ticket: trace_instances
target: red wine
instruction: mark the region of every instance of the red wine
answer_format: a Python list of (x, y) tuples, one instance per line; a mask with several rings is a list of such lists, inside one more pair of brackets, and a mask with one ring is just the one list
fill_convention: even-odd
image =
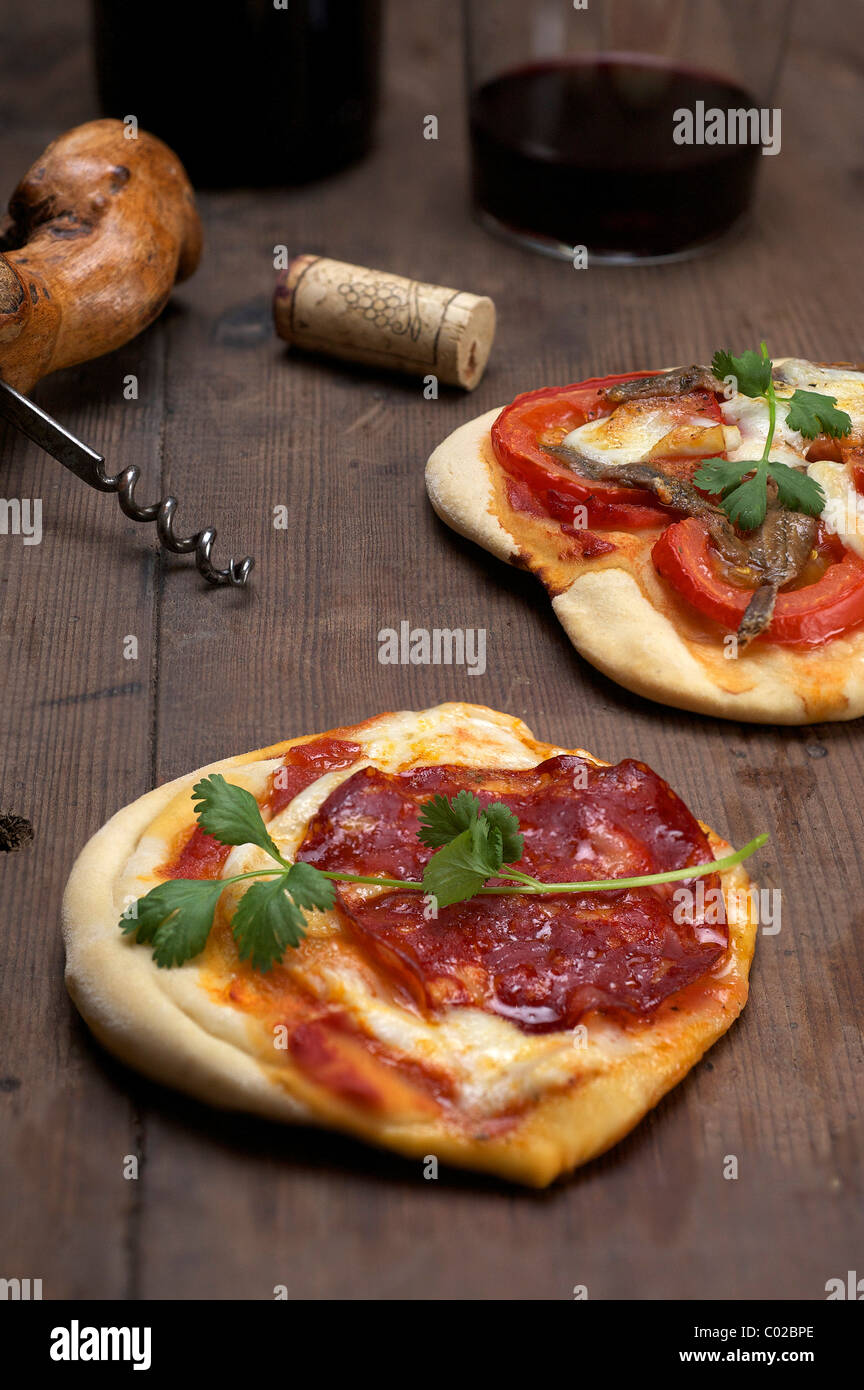
[(330, 173), (362, 156), (370, 146), (377, 105), (381, 0), (294, 0), (277, 10), (271, 0), (214, 0), (206, 4), (167, 0), (92, 0), (98, 90), (103, 113), (120, 118), (135, 114), (141, 127), (163, 138), (180, 156), (193, 182), (210, 186), (295, 184)]
[(757, 105), (744, 89), (722, 78), (639, 60), (602, 57), (598, 59), (551, 62), (509, 71), (475, 90), (470, 102), (474, 198), (479, 208), (504, 227), (518, 234), (569, 247), (583, 245), (598, 253), (643, 256), (674, 254), (718, 236), (735, 222), (748, 205), (760, 155), (758, 145), (677, 145), (673, 139), (676, 109), (695, 110), (696, 101), (725, 110)]

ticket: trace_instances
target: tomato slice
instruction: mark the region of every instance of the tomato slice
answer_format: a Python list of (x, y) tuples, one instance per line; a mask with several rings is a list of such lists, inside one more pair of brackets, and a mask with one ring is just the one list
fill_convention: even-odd
[[(609, 386), (656, 374), (650, 371), (640, 371), (591, 379), (564, 387), (544, 388), (518, 396), (498, 417), (492, 427), (491, 438), (496, 459), (511, 476), (528, 483), (539, 502), (550, 515), (560, 520), (562, 503), (571, 515), (576, 506), (585, 506), (588, 526), (627, 529), (664, 526), (675, 513), (661, 506), (649, 491), (583, 478), (558, 462), (542, 446), (540, 439), (552, 433), (562, 436), (587, 421), (612, 412), (602, 393)], [(714, 409), (718, 420), (722, 419), (715, 401), (705, 395), (706, 409)]]
[(841, 439), (836, 442), (839, 459), (850, 467), (853, 487), (859, 494), (864, 495), (864, 447), (857, 441), (852, 445)]
[[(774, 643), (813, 645), (825, 642), (864, 620), (864, 560), (844, 547), (837, 537), (824, 534), (819, 542), (830, 563), (821, 577), (814, 583), (778, 595), (772, 621), (763, 636)], [(705, 526), (696, 518), (687, 518), (669, 526), (651, 549), (655, 567), (681, 597), (706, 616), (730, 630), (737, 629), (753, 592), (733, 585), (722, 574)]]

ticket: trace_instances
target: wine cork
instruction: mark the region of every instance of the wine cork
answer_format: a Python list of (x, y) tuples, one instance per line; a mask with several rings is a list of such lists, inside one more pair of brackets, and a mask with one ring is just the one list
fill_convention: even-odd
[(434, 375), (439, 381), (473, 390), (483, 375), (495, 332), (495, 305), (490, 298), (314, 255), (298, 255), (279, 276), (274, 296), (274, 317), (278, 335), (299, 348), (421, 376)]

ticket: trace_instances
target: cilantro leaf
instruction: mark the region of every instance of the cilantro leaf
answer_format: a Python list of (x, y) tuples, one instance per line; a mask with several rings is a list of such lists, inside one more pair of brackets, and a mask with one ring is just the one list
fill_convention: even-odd
[(281, 959), (288, 946), (297, 947), (305, 937), (305, 920), (302, 912), (286, 889), (286, 878), (280, 876), (270, 880), (252, 883), (242, 896), (233, 917), (232, 930), (240, 959), (250, 959), (254, 969), (265, 972)]
[(720, 381), (732, 376), (736, 379), (737, 389), (741, 394), (754, 398), (766, 393), (771, 383), (771, 362), (767, 355), (747, 348), (741, 355), (736, 356), (725, 350), (716, 352), (712, 360), (712, 371)]
[(333, 906), (335, 892), (333, 883), (312, 865), (302, 862), (293, 863), (288, 872), (272, 879), (252, 884), (244, 893), (234, 914), (232, 931), (241, 959), (251, 959), (253, 968), (265, 972), (281, 959), (287, 947), (297, 948), (306, 935), (304, 909), (327, 910)]
[(438, 848), (447, 844), (461, 832), (468, 829), (476, 821), (486, 819), (491, 827), (497, 828), (501, 833), (503, 852), (503, 862), (514, 862), (522, 856), (524, 840), (519, 832), (518, 818), (503, 802), (492, 802), (482, 811), (478, 798), (472, 793), (462, 790), (452, 800), (438, 794), (425, 803), (420, 813), (421, 826), (417, 836), (427, 847)]
[(473, 793), (462, 790), (451, 800), (438, 793), (424, 803), (419, 816), (421, 827), (417, 836), (423, 844), (430, 848), (438, 848), (448, 843), (457, 835), (468, 828), (480, 816), (480, 803)]
[(222, 774), (214, 773), (198, 782), (193, 789), (193, 800), (199, 803), (194, 810), (202, 829), (223, 844), (234, 846), (250, 843), (257, 845), (278, 861), (282, 862), (277, 847), (267, 831), (256, 798), (245, 789), (227, 781)]
[(798, 431), (808, 438), (815, 438), (821, 431), (834, 438), (849, 434), (852, 423), (849, 414), (837, 408), (837, 402), (835, 397), (812, 391), (797, 389), (790, 399), (786, 423), (790, 429)]
[(423, 877), (424, 892), (434, 895), (440, 908), (472, 898), (486, 881), (500, 870), (503, 864), (503, 832), (484, 817), (476, 820), (432, 856), (426, 866)]
[[(722, 496), (721, 506), (731, 521), (744, 531), (750, 531), (762, 524), (767, 512), (767, 479), (769, 475), (776, 481), (778, 499), (784, 507), (816, 517), (821, 514), (825, 504), (823, 489), (805, 473), (781, 462), (761, 461), (745, 461), (733, 463), (713, 458), (694, 475), (694, 482), (708, 491)], [(752, 477), (742, 480), (747, 473), (753, 473)]]
[(771, 423), (765, 442), (762, 458), (758, 461), (733, 461), (715, 457), (703, 461), (693, 478), (695, 485), (712, 495), (720, 496), (722, 510), (741, 530), (750, 531), (761, 525), (767, 513), (769, 475), (777, 485), (777, 500), (785, 507), (814, 517), (822, 514), (826, 499), (819, 485), (802, 472), (769, 458), (776, 428), (776, 406), (787, 404), (786, 425), (811, 439), (822, 431), (834, 437), (849, 433), (852, 421), (846, 412), (837, 409), (836, 397), (798, 389), (787, 402), (778, 402), (772, 376), (772, 364), (763, 341), (759, 353), (748, 349), (738, 357), (724, 350), (715, 353), (711, 367), (718, 378), (735, 377), (738, 391), (752, 398), (763, 396), (768, 403)]
[(524, 840), (519, 828), (519, 821), (515, 814), (502, 802), (492, 802), (485, 808), (483, 815), (493, 827), (500, 831), (502, 838), (502, 863), (514, 863), (521, 858), (524, 847)]
[(745, 532), (755, 529), (764, 521), (767, 510), (767, 472), (765, 466), (751, 463), (748, 467), (757, 469), (753, 476), (725, 494), (722, 505), (724, 510), (732, 522)]
[(119, 925), (126, 935), (134, 934), (136, 942), (153, 944), (153, 957), (159, 967), (169, 967), (183, 962), (199, 954), (205, 946), (219, 898), (224, 887), (224, 881), (175, 879), (161, 883), (141, 898), (123, 914)]
[(702, 461), (700, 468), (692, 475), (695, 485), (711, 495), (724, 495), (742, 482), (745, 475), (753, 470), (757, 465), (751, 461), (737, 462), (717, 457), (712, 457)]
[(334, 905), (335, 891), (333, 882), (311, 864), (300, 861), (294, 863), (282, 881), (298, 907), (304, 909), (329, 910)]
[[(728, 517), (743, 530), (748, 531), (757, 528), (764, 520), (767, 509), (767, 465), (765, 461), (731, 461), (718, 458), (712, 458), (704, 461), (692, 479), (697, 486), (712, 494), (721, 496), (721, 507)], [(754, 476), (747, 478), (748, 473)]]
[(788, 508), (815, 517), (820, 516), (825, 505), (825, 495), (820, 485), (805, 473), (781, 462), (771, 462), (768, 470), (777, 483), (779, 501)]

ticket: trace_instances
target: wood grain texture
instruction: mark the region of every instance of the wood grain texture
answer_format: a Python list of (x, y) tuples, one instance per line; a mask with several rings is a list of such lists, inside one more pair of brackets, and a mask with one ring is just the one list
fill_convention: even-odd
[[(20, 440), (0, 438), (1, 496), (43, 498), (46, 534), (40, 547), (0, 535), (0, 658), (4, 679), (1, 805), (35, 821), (36, 845), (3, 861), (3, 990), (1, 1276), (42, 1277), (46, 1296), (268, 1298), (282, 1282), (296, 1298), (568, 1298), (579, 1283), (595, 1298), (824, 1298), (825, 1280), (862, 1267), (862, 738), (859, 724), (781, 730), (721, 723), (653, 706), (615, 687), (578, 661), (538, 585), (445, 530), (426, 503), (422, 467), (433, 445), (460, 422), (534, 386), (605, 372), (695, 359), (766, 336), (775, 353), (860, 360), (864, 286), (858, 273), (864, 200), (859, 134), (864, 81), (864, 30), (855, 0), (801, 7), (782, 90), (783, 154), (765, 161), (758, 206), (747, 232), (703, 259), (662, 269), (575, 271), (490, 239), (468, 217), (458, 37), (450, 4), (391, 6), (388, 92), (376, 154), (357, 169), (300, 192), (230, 193), (202, 198), (207, 249), (200, 269), (151, 330), (113, 356), (44, 381), (34, 396), (117, 464), (140, 463), (148, 496), (167, 486), (181, 497), (180, 525), (217, 524), (216, 563), (231, 551), (258, 557), (249, 592), (206, 591), (190, 564), (158, 557), (152, 537)], [(379, 712), (453, 698), (483, 701), (524, 718), (539, 737), (650, 762), (719, 831), (738, 844), (765, 828), (773, 837), (757, 868), (764, 887), (782, 887), (782, 931), (759, 939), (750, 1007), (724, 1040), (624, 1143), (559, 1187), (537, 1195), (450, 1171), (427, 1183), (417, 1167), (332, 1136), (224, 1116), (152, 1086), (105, 1058), (79, 1023), (63, 991), (57, 907), (74, 853), (112, 811), (158, 782), (218, 757)], [(281, 243), (491, 295), (499, 308), (498, 336), (487, 374), (470, 400), (456, 390), (424, 402), (420, 384), (290, 353), (272, 334), (273, 248)], [(8, 190), (58, 128), (96, 115), (86, 80), (85, 6), (54, 1), (16, 14), (0, 56), (0, 167)], [(487, 629), (488, 670), (379, 666), (377, 631), (406, 619), (415, 625)], [(139, 1181), (122, 1180), (123, 1155), (142, 1155)], [(422, 140), (423, 115), (439, 114), (439, 141)], [(139, 401), (123, 401), (125, 374), (139, 375)], [(138, 662), (122, 659), (125, 634), (139, 636)], [(290, 530), (273, 529), (273, 507), (289, 506)], [(739, 1180), (722, 1179), (728, 1154), (739, 1157)]]
[(24, 393), (50, 373), (107, 354), (142, 332), (162, 311), (176, 282), (191, 276), (200, 258), (202, 232), (191, 186), (178, 159), (161, 141), (118, 120), (89, 121), (61, 135), (44, 150), (14, 189), (9, 202), (9, 217), (0, 227), (0, 373), (7, 384)]

